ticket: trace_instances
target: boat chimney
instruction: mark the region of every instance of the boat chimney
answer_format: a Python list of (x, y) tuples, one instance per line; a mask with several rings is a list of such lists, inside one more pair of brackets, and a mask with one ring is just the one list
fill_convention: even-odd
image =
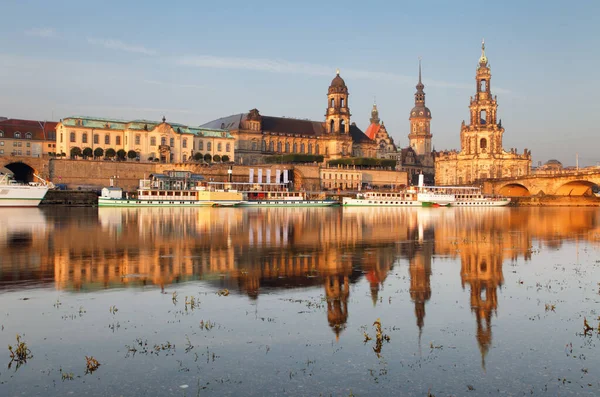
[(418, 186), (419, 188), (423, 188), (424, 184), (424, 176), (421, 172), (421, 174), (419, 174), (418, 181)]

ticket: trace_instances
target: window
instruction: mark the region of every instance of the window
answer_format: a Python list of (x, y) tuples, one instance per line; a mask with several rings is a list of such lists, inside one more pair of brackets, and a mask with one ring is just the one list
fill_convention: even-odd
[(161, 137), (161, 145), (164, 145), (162, 146), (166, 145), (166, 137)]
[(76, 142), (76, 136), (75, 132), (71, 132), (70, 135), (70, 142)]
[(0, 131), (0, 137), (4, 137), (4, 132), (2, 131)]
[(25, 135), (25, 138), (28, 139), (32, 139), (32, 134), (29, 132), (28, 131)]
[(297, 143), (293, 143), (293, 153), (297, 153)]
[(26, 152), (27, 155), (30, 155), (31, 153), (28, 149)]
[(269, 143), (269, 151), (272, 152), (274, 151), (274, 143), (275, 142), (271, 141)]
[(20, 132), (16, 132), (15, 134), (14, 132), (14, 138), (16, 139), (20, 139), (21, 137), (21, 136)]
[(345, 120), (340, 120), (340, 133), (341, 133), (345, 132)]
[(332, 133), (334, 132), (334, 120), (331, 120), (330, 123), (330, 127), (329, 132)]
[(150, 140), (150, 145), (152, 146), (156, 146), (156, 137), (151, 137)]
[(316, 144), (315, 147), (315, 154), (318, 155), (320, 154), (320, 151), (319, 144)]
[(4, 154), (4, 149), (0, 149), (0, 154)]
[(278, 141), (277, 146), (277, 152), (281, 152), (282, 150), (282, 145), (281, 141)]
[(98, 134), (94, 134), (93, 137), (93, 142), (94, 144), (98, 144), (99, 142), (99, 136)]
[(312, 143), (309, 143), (308, 146), (308, 154), (312, 154), (312, 148), (313, 150)]
[(231, 148), (230, 143), (227, 143), (226, 146), (226, 152), (229, 153)]
[(332, 97), (330, 106), (331, 108), (335, 107), (335, 103), (333, 98)]
[(170, 138), (170, 147), (174, 147), (174, 142), (175, 142), (174, 138)]
[(31, 145), (30, 141), (29, 143), (28, 141), (26, 144), (26, 147), (30, 147)]
[(140, 134), (136, 134), (135, 137), (135, 145), (140, 145), (141, 143), (141, 138)]
[(487, 147), (487, 140), (484, 138), (483, 137), (480, 141), (480, 148), (482, 149), (486, 149)]
[(212, 144), (211, 142), (207, 142), (207, 151), (211, 151), (212, 149)]
[(63, 143), (63, 133), (61, 133), (60, 136), (60, 142)]
[(486, 80), (481, 80), (480, 83), (480, 91), (482, 92), (486, 92), (487, 87), (487, 83)]
[(263, 140), (261, 142), (261, 149), (262, 151), (266, 151), (266, 142), (267, 141)]
[(183, 162), (186, 162), (187, 160), (187, 155), (184, 154), (182, 160), (183, 158)]
[(219, 142), (217, 145), (217, 151), (220, 152), (222, 151), (222, 143)]
[(487, 114), (486, 110), (482, 110), (480, 113), (481, 124), (486, 124), (487, 120)]
[(110, 144), (110, 136), (111, 135), (107, 134), (105, 136), (105, 143), (106, 145)]
[(199, 141), (198, 146), (198, 150), (204, 150), (204, 143), (203, 141)]
[(0, 146), (4, 146), (4, 141), (0, 141)]
[(305, 151), (305, 144), (303, 143), (301, 143), (300, 148), (300, 153), (304, 153)]
[(344, 97), (341, 97), (340, 102), (340, 106), (343, 107), (344, 107)]
[(82, 136), (82, 143), (87, 143), (87, 133), (83, 133)]
[(116, 136), (116, 145), (121, 145), (121, 138), (120, 136)]

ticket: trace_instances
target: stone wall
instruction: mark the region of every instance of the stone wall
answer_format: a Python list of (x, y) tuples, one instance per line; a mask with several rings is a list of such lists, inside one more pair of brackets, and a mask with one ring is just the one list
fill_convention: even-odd
[(55, 184), (66, 184), (69, 189), (76, 190), (80, 188), (85, 189), (99, 189), (108, 185), (111, 177), (116, 176), (116, 184), (126, 190), (134, 190), (138, 185), (138, 180), (155, 172), (156, 164), (141, 162), (129, 162), (107, 161), (52, 159), (49, 164), (50, 176), (51, 181)]

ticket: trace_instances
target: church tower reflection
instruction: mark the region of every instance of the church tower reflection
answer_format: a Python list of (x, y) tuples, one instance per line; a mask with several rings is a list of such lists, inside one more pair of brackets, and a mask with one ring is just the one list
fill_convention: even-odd
[(340, 333), (345, 329), (348, 316), (348, 309), (349, 287), (350, 284), (348, 275), (331, 275), (325, 277), (325, 290), (327, 305), (327, 317), (329, 325), (332, 329), (336, 336), (336, 340), (339, 340)]

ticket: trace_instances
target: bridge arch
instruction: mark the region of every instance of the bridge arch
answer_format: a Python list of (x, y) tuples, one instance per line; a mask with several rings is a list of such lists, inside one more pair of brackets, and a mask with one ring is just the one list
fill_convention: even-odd
[(30, 182), (34, 181), (34, 173), (38, 173), (33, 167), (28, 164), (21, 161), (12, 162), (3, 166), (13, 174), (16, 181), (23, 182)]
[(503, 186), (499, 189), (498, 194), (505, 196), (512, 197), (525, 197), (531, 195), (530, 191), (523, 185), (518, 183), (510, 183)]
[(598, 191), (598, 185), (592, 182), (584, 180), (577, 180), (568, 182), (562, 185), (556, 190), (555, 195), (566, 196), (592, 196), (594, 191)]

